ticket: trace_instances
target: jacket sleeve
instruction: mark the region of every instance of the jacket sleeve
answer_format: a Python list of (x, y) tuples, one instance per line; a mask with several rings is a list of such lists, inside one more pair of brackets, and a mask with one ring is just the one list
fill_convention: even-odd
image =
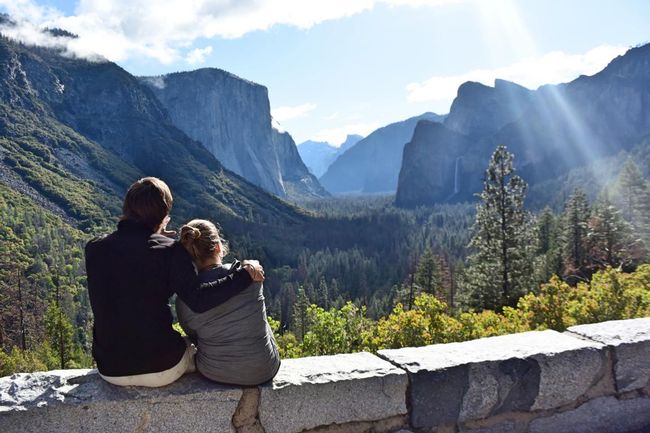
[(176, 292), (183, 302), (196, 313), (202, 313), (214, 307), (223, 303), (246, 288), (252, 283), (252, 279), (248, 272), (239, 266), (226, 276), (217, 280), (205, 283), (200, 282), (191, 259), (181, 244), (176, 243), (170, 250), (169, 272), (172, 290)]

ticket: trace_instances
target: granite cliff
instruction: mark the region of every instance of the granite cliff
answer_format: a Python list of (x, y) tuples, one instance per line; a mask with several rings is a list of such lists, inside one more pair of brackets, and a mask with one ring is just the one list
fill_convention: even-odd
[(397, 205), (407, 207), (450, 201), (469, 200), (481, 189), (481, 179), (491, 154), (498, 144), (505, 144), (515, 156), (515, 167), (531, 186), (566, 175), (572, 170), (625, 151), (629, 152), (650, 135), (650, 44), (631, 49), (625, 55), (617, 57), (602, 71), (592, 76), (582, 76), (569, 83), (543, 86), (535, 91), (498, 79), (493, 88), (477, 83), (464, 83), (459, 89), (448, 116), (438, 128), (423, 124), (405, 148), (396, 199)]
[(177, 73), (155, 77), (143, 77), (139, 80), (151, 89), (168, 113), (173, 124), (192, 138), (199, 142), (227, 168), (268, 191), (282, 197), (317, 197), (327, 195), (314, 176), (310, 174), (295, 148), (295, 144), (287, 133), (280, 133), (272, 128), (268, 92), (265, 87), (240, 78), (223, 70), (208, 68), (194, 71)]
[(331, 193), (369, 193), (392, 192), (396, 190), (404, 145), (411, 139), (415, 126), (419, 120), (441, 121), (445, 117), (432, 113), (424, 113), (424, 114), (391, 124), (376, 130), (339, 156), (329, 167), (326, 172), (320, 179), (321, 184)]

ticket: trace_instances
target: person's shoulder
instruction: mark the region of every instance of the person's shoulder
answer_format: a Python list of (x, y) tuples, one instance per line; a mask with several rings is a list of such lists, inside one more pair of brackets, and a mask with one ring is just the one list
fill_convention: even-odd
[(110, 234), (104, 234), (102, 235), (96, 236), (87, 242), (84, 249), (87, 264), (95, 261), (106, 255), (109, 248), (108, 244), (110, 243)]
[(191, 259), (185, 248), (183, 247), (181, 243), (172, 238), (159, 234), (153, 233), (148, 240), (148, 247), (151, 252), (162, 254), (171, 258), (171, 260), (178, 261), (187, 261), (191, 263)]
[(102, 245), (107, 242), (108, 234), (103, 234), (94, 237), (87, 242), (85, 246), (86, 251), (93, 250), (98, 248)]

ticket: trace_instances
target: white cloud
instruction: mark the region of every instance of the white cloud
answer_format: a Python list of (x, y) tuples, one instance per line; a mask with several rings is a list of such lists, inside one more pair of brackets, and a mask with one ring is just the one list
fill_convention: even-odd
[(197, 48), (190, 51), (187, 55), (185, 59), (188, 64), (194, 65), (201, 64), (205, 62), (207, 56), (211, 54), (213, 50), (212, 46), (208, 46), (203, 48)]
[(583, 54), (568, 54), (561, 51), (554, 51), (538, 57), (530, 57), (507, 66), (493, 69), (479, 69), (458, 75), (444, 76), (434, 76), (422, 82), (416, 82), (407, 85), (408, 98), (409, 102), (427, 102), (432, 103), (432, 109), (442, 112), (447, 112), (451, 103), (455, 97), (458, 87), (466, 81), (474, 81), (489, 85), (493, 85), (496, 78), (512, 81), (529, 88), (534, 89), (544, 84), (555, 84), (569, 81), (582, 74), (591, 75), (601, 70), (616, 56), (625, 53), (627, 47), (603, 45), (590, 50)]
[(381, 126), (376, 122), (372, 122), (368, 123), (359, 123), (347, 124), (339, 127), (322, 129), (315, 134), (315, 136), (309, 139), (316, 141), (324, 141), (338, 147), (345, 141), (348, 135), (353, 134), (357, 134), (365, 137)]
[[(16, 19), (29, 21), (38, 26), (47, 26), (63, 28), (80, 36), (78, 40), (70, 42), (70, 50), (84, 55), (95, 52), (113, 61), (121, 61), (133, 57), (150, 57), (164, 63), (174, 62), (182, 58), (182, 54), (196, 39), (213, 37), (236, 38), (255, 31), (268, 29), (275, 25), (288, 25), (306, 29), (325, 21), (344, 18), (372, 9), (377, 4), (386, 4), (392, 6), (435, 6), (459, 0), (227, 0), (79, 0), (74, 14), (67, 16), (54, 8), (38, 5), (37, 0), (0, 0), (0, 4)], [(31, 38), (28, 42), (36, 43)]]
[(282, 122), (306, 116), (309, 112), (314, 110), (316, 107), (316, 105), (312, 103), (306, 103), (301, 105), (293, 106), (284, 106), (273, 108), (271, 111), (272, 116), (275, 121), (282, 123)]
[(398, 6), (409, 6), (413, 7), (430, 6), (440, 6), (453, 3), (458, 3), (467, 0), (382, 0), (381, 3), (385, 3), (391, 6), (397, 7)]

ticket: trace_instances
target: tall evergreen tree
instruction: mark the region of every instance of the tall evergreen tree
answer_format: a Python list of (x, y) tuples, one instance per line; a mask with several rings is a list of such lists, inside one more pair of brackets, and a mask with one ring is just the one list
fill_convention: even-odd
[(556, 216), (549, 207), (545, 207), (537, 219), (537, 241), (539, 262), (537, 269), (540, 281), (548, 281), (552, 275), (562, 275), (562, 257), (558, 241), (558, 224)]
[(638, 258), (637, 249), (631, 237), (628, 223), (624, 221), (619, 212), (611, 203), (606, 195), (594, 205), (588, 224), (588, 261), (592, 272), (607, 266), (616, 267), (632, 264)]
[(465, 302), (470, 307), (495, 309), (515, 305), (519, 297), (532, 290), (534, 285), (533, 268), (533, 259), (535, 248), (534, 228), (529, 215), (523, 208), (527, 185), (520, 176), (514, 174), (513, 155), (508, 152), (505, 146), (499, 146), (492, 155), (484, 178), (484, 188), (480, 195), (481, 200), (477, 207), (476, 219), (473, 229), (473, 237), (470, 243), (473, 253), (468, 259), (469, 265), (463, 277), (463, 287)]
[(310, 305), (310, 302), (303, 287), (299, 286), (296, 298), (296, 303), (294, 304), (293, 319), (293, 326), (295, 334), (302, 340), (308, 328), (308, 318), (307, 311)]
[(566, 204), (565, 211), (563, 217), (563, 229), (562, 238), (564, 263), (565, 273), (564, 278), (573, 285), (581, 280), (586, 280), (590, 277), (587, 268), (587, 245), (588, 221), (591, 212), (589, 203), (586, 195), (582, 190), (576, 189)]
[(51, 302), (45, 314), (45, 322), (48, 339), (59, 360), (59, 365), (61, 369), (67, 368), (67, 364), (72, 358), (74, 349), (73, 332), (73, 327), (71, 322), (57, 303)]
[(625, 163), (619, 176), (620, 195), (619, 200), (622, 204), (623, 214), (624, 218), (634, 226), (638, 223), (640, 206), (640, 201), (646, 188), (646, 182), (637, 164), (629, 157)]
[(428, 245), (419, 260), (415, 275), (415, 284), (417, 284), (422, 291), (435, 295), (439, 297), (442, 295), (439, 290), (440, 280), (440, 271), (436, 256), (432, 252), (431, 248)]
[(321, 276), (317, 293), (318, 297), (317, 301), (318, 305), (327, 310), (330, 306), (330, 299), (328, 287), (324, 277)]
[(617, 202), (622, 204), (623, 216), (630, 224), (635, 238), (639, 239), (643, 247), (646, 251), (650, 250), (650, 186), (644, 177), (636, 163), (630, 157), (625, 163), (618, 179), (619, 195)]

